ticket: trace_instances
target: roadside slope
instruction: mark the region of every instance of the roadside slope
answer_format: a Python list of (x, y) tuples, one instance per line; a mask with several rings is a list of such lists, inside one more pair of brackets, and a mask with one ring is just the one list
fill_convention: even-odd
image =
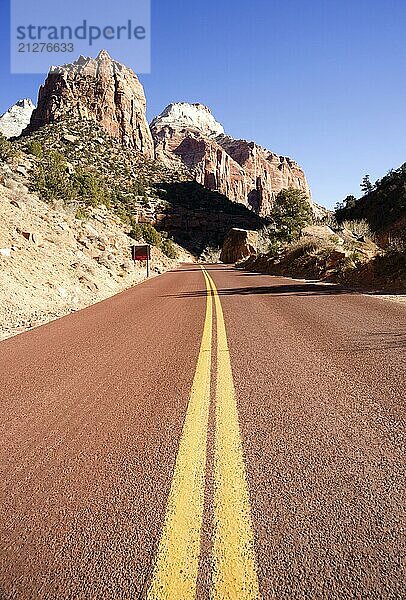
[[(11, 167), (2, 165), (3, 176), (0, 180), (0, 340), (68, 313), (102, 300), (138, 283), (146, 277), (145, 265), (135, 264), (131, 261), (130, 246), (136, 242), (127, 235), (129, 228), (116, 216), (102, 206), (88, 210), (86, 219), (76, 218), (76, 209), (62, 204), (50, 205), (40, 200), (37, 195), (29, 192), (26, 177)], [(169, 259), (158, 248), (152, 248), (151, 274), (155, 275), (163, 272), (177, 264), (176, 260)], [(178, 247), (179, 257), (182, 261), (192, 260), (191, 255)], [(23, 170), (23, 166), (17, 168)]]

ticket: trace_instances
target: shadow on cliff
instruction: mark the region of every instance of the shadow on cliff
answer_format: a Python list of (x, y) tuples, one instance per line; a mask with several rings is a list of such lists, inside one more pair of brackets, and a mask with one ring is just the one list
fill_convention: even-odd
[(224, 195), (206, 188), (195, 181), (160, 183), (155, 186), (157, 195), (167, 204), (159, 218), (156, 226), (158, 230), (165, 231), (178, 243), (194, 254), (200, 255), (207, 249), (217, 250), (221, 248), (227, 232), (234, 227), (253, 230), (259, 230), (267, 224), (266, 219), (262, 218), (242, 204), (231, 201)]

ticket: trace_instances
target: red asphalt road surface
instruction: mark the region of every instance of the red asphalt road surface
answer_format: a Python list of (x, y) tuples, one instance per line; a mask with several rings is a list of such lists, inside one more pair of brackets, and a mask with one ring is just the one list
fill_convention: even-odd
[[(199, 266), (188, 265), (142, 284), (94, 306), (0, 343), (0, 600), (144, 598), (152, 574), (204, 324), (207, 289)], [(251, 508), (259, 584), (263, 599), (406, 599), (404, 560), (405, 538), (404, 420), (405, 416), (406, 306), (351, 292), (333, 286), (242, 272), (227, 266), (208, 266), (223, 305), (235, 384)], [(197, 598), (209, 599), (210, 521), (205, 512)]]

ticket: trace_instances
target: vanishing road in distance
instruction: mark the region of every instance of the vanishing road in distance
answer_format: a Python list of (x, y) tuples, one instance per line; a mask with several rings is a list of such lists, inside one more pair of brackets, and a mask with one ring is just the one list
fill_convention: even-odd
[(347, 291), (335, 286), (243, 272), (224, 265), (185, 265), (89, 308), (0, 343), (0, 600), (128, 599), (176, 600), (406, 599), (404, 563), (405, 501), (404, 456), (406, 305)]

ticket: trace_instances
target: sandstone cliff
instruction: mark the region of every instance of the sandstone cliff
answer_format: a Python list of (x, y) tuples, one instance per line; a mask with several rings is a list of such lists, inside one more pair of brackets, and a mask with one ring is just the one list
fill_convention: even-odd
[(150, 123), (155, 146), (156, 157), (165, 162), (169, 166), (185, 165), (192, 173), (196, 181), (209, 188), (225, 195), (233, 201), (241, 203), (260, 215), (265, 216), (269, 213), (276, 195), (281, 189), (291, 187), (304, 190), (310, 196), (310, 191), (303, 170), (292, 159), (278, 155), (261, 147), (254, 142), (234, 139), (225, 135), (223, 127), (216, 121), (208, 108), (200, 104), (179, 103), (170, 105)]
[(109, 133), (129, 147), (138, 150), (148, 157), (153, 158), (154, 152), (152, 136), (146, 118), (146, 101), (143, 88), (133, 71), (112, 59), (107, 52), (102, 50), (96, 59), (80, 57), (75, 63), (56, 67), (52, 67), (46, 80), (39, 90), (38, 105), (32, 115), (27, 131), (32, 132), (45, 125), (71, 117), (78, 117), (96, 121)]

